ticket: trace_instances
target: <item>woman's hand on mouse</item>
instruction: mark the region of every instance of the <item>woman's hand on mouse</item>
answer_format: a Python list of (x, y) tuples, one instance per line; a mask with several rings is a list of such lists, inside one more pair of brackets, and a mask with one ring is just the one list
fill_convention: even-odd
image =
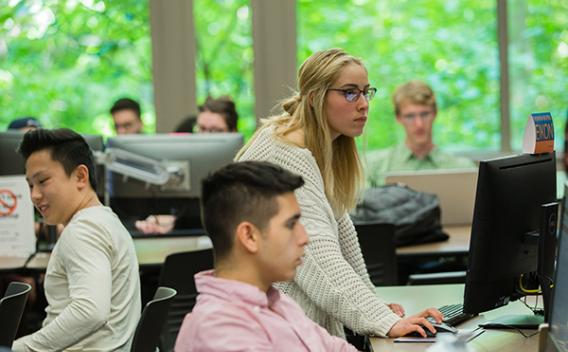
[(441, 322), (443, 320), (443, 316), (437, 309), (433, 308), (429, 308), (419, 313), (400, 320), (392, 326), (387, 335), (387, 336), (392, 338), (406, 335), (412, 332), (418, 332), (421, 336), (426, 337), (426, 333), (423, 328), (429, 329), (431, 333), (436, 333), (436, 329), (432, 325), (426, 318), (429, 317), (433, 317), (437, 322)]

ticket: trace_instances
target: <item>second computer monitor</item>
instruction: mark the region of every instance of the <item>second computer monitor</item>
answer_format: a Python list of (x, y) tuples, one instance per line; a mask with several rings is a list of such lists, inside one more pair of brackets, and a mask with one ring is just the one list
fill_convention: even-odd
[(556, 201), (555, 158), (554, 153), (538, 155), (520, 155), (484, 161), (480, 163), (469, 255), (469, 262), (464, 299), (464, 313), (479, 313), (506, 305), (509, 301), (517, 299), (525, 294), (519, 288), (521, 275), (537, 272), (539, 234), (543, 216), (542, 205)]
[[(210, 173), (233, 161), (236, 154), (243, 144), (243, 138), (241, 134), (235, 133), (215, 133), (217, 134), (147, 135), (126, 135), (113, 137), (108, 140), (107, 147), (122, 150), (160, 162), (180, 162), (187, 172), (186, 187), (178, 188), (170, 188), (152, 184), (116, 173), (110, 173), (109, 193), (111, 206), (128, 225), (132, 220), (141, 219), (152, 214), (169, 214), (176, 215), (178, 219), (187, 220), (183, 228), (199, 227), (199, 199), (201, 191), (201, 181)], [(140, 163), (136, 165), (143, 167)]]

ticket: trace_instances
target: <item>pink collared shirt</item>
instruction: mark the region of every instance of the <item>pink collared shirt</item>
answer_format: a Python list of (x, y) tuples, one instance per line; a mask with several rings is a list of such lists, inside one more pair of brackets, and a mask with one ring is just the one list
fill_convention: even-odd
[(212, 270), (195, 274), (196, 287), (199, 293), (196, 304), (192, 312), (185, 317), (175, 345), (175, 352), (212, 351), (358, 351), (342, 339), (331, 335), (324, 329), (309, 319), (294, 301), (274, 288), (270, 288), (267, 294), (256, 287), (242, 282), (214, 277)]

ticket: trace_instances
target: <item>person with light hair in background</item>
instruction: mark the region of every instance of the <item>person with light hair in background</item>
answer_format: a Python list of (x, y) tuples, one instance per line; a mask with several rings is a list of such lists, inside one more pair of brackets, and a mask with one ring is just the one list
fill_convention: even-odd
[(467, 158), (455, 156), (444, 152), (434, 144), (432, 132), (435, 119), (437, 115), (437, 104), (435, 95), (430, 86), (418, 79), (404, 83), (395, 89), (392, 99), (395, 110), (396, 121), (405, 129), (405, 141), (389, 148), (367, 153), (366, 157), (367, 165), (367, 182), (369, 186), (374, 187), (384, 184), (384, 179), (387, 173), (393, 171), (413, 171), (434, 169), (476, 168), (475, 163)]
[(443, 318), (440, 312), (433, 308), (425, 310), (416, 315), (404, 318), (404, 310), (399, 304), (386, 304), (376, 294), (365, 266), (354, 226), (347, 212), (355, 206), (364, 177), (354, 138), (361, 135), (368, 117), (369, 103), (376, 93), (376, 89), (370, 85), (367, 71), (362, 61), (340, 49), (330, 49), (314, 53), (300, 67), (298, 77), (299, 91), (281, 104), (284, 114), (266, 119), (250, 140), (237, 155), (237, 161), (254, 160), (269, 161), (303, 177), (305, 184), (295, 191), (302, 214), (301, 221), (309, 237), (303, 264), (299, 266), (293, 281), (279, 283), (278, 288), (293, 298), (303, 309), (307, 316), (328, 330), (331, 334), (345, 338), (344, 326), (359, 334), (396, 337), (415, 331), (426, 337), (424, 329), (436, 332), (426, 317), (431, 316), (438, 322)]

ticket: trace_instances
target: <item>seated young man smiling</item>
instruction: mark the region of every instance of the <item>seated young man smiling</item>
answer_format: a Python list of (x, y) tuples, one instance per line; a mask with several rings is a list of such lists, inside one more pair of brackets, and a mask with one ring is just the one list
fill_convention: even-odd
[(26, 177), (29, 184), (32, 201), (43, 217), (45, 223), (52, 225), (63, 224), (64, 228), (52, 252), (46, 271), (44, 285), (48, 306), (46, 310), (47, 315), (40, 330), (15, 341), (12, 351), (130, 351), (131, 341), (140, 316), (140, 289), (137, 259), (131, 237), (118, 218), (111, 209), (102, 205), (95, 192), (96, 186), (95, 168), (92, 152), (82, 136), (69, 129), (52, 130), (38, 129), (25, 133), (19, 150), (25, 159)]
[(215, 269), (195, 274), (196, 287), (200, 293), (193, 311), (186, 316), (177, 339), (175, 348), (176, 352), (203, 351), (357, 351), (354, 347), (339, 337), (332, 336), (324, 329), (309, 319), (295, 302), (272, 286), (273, 282), (286, 281), (294, 278), (297, 266), (301, 264), (305, 246), (308, 241), (307, 234), (299, 220), (301, 215), (294, 191), (303, 185), (302, 178), (268, 162), (249, 161), (227, 165), (203, 181), (202, 194), (202, 209), (203, 223), (213, 243), (215, 262)]

